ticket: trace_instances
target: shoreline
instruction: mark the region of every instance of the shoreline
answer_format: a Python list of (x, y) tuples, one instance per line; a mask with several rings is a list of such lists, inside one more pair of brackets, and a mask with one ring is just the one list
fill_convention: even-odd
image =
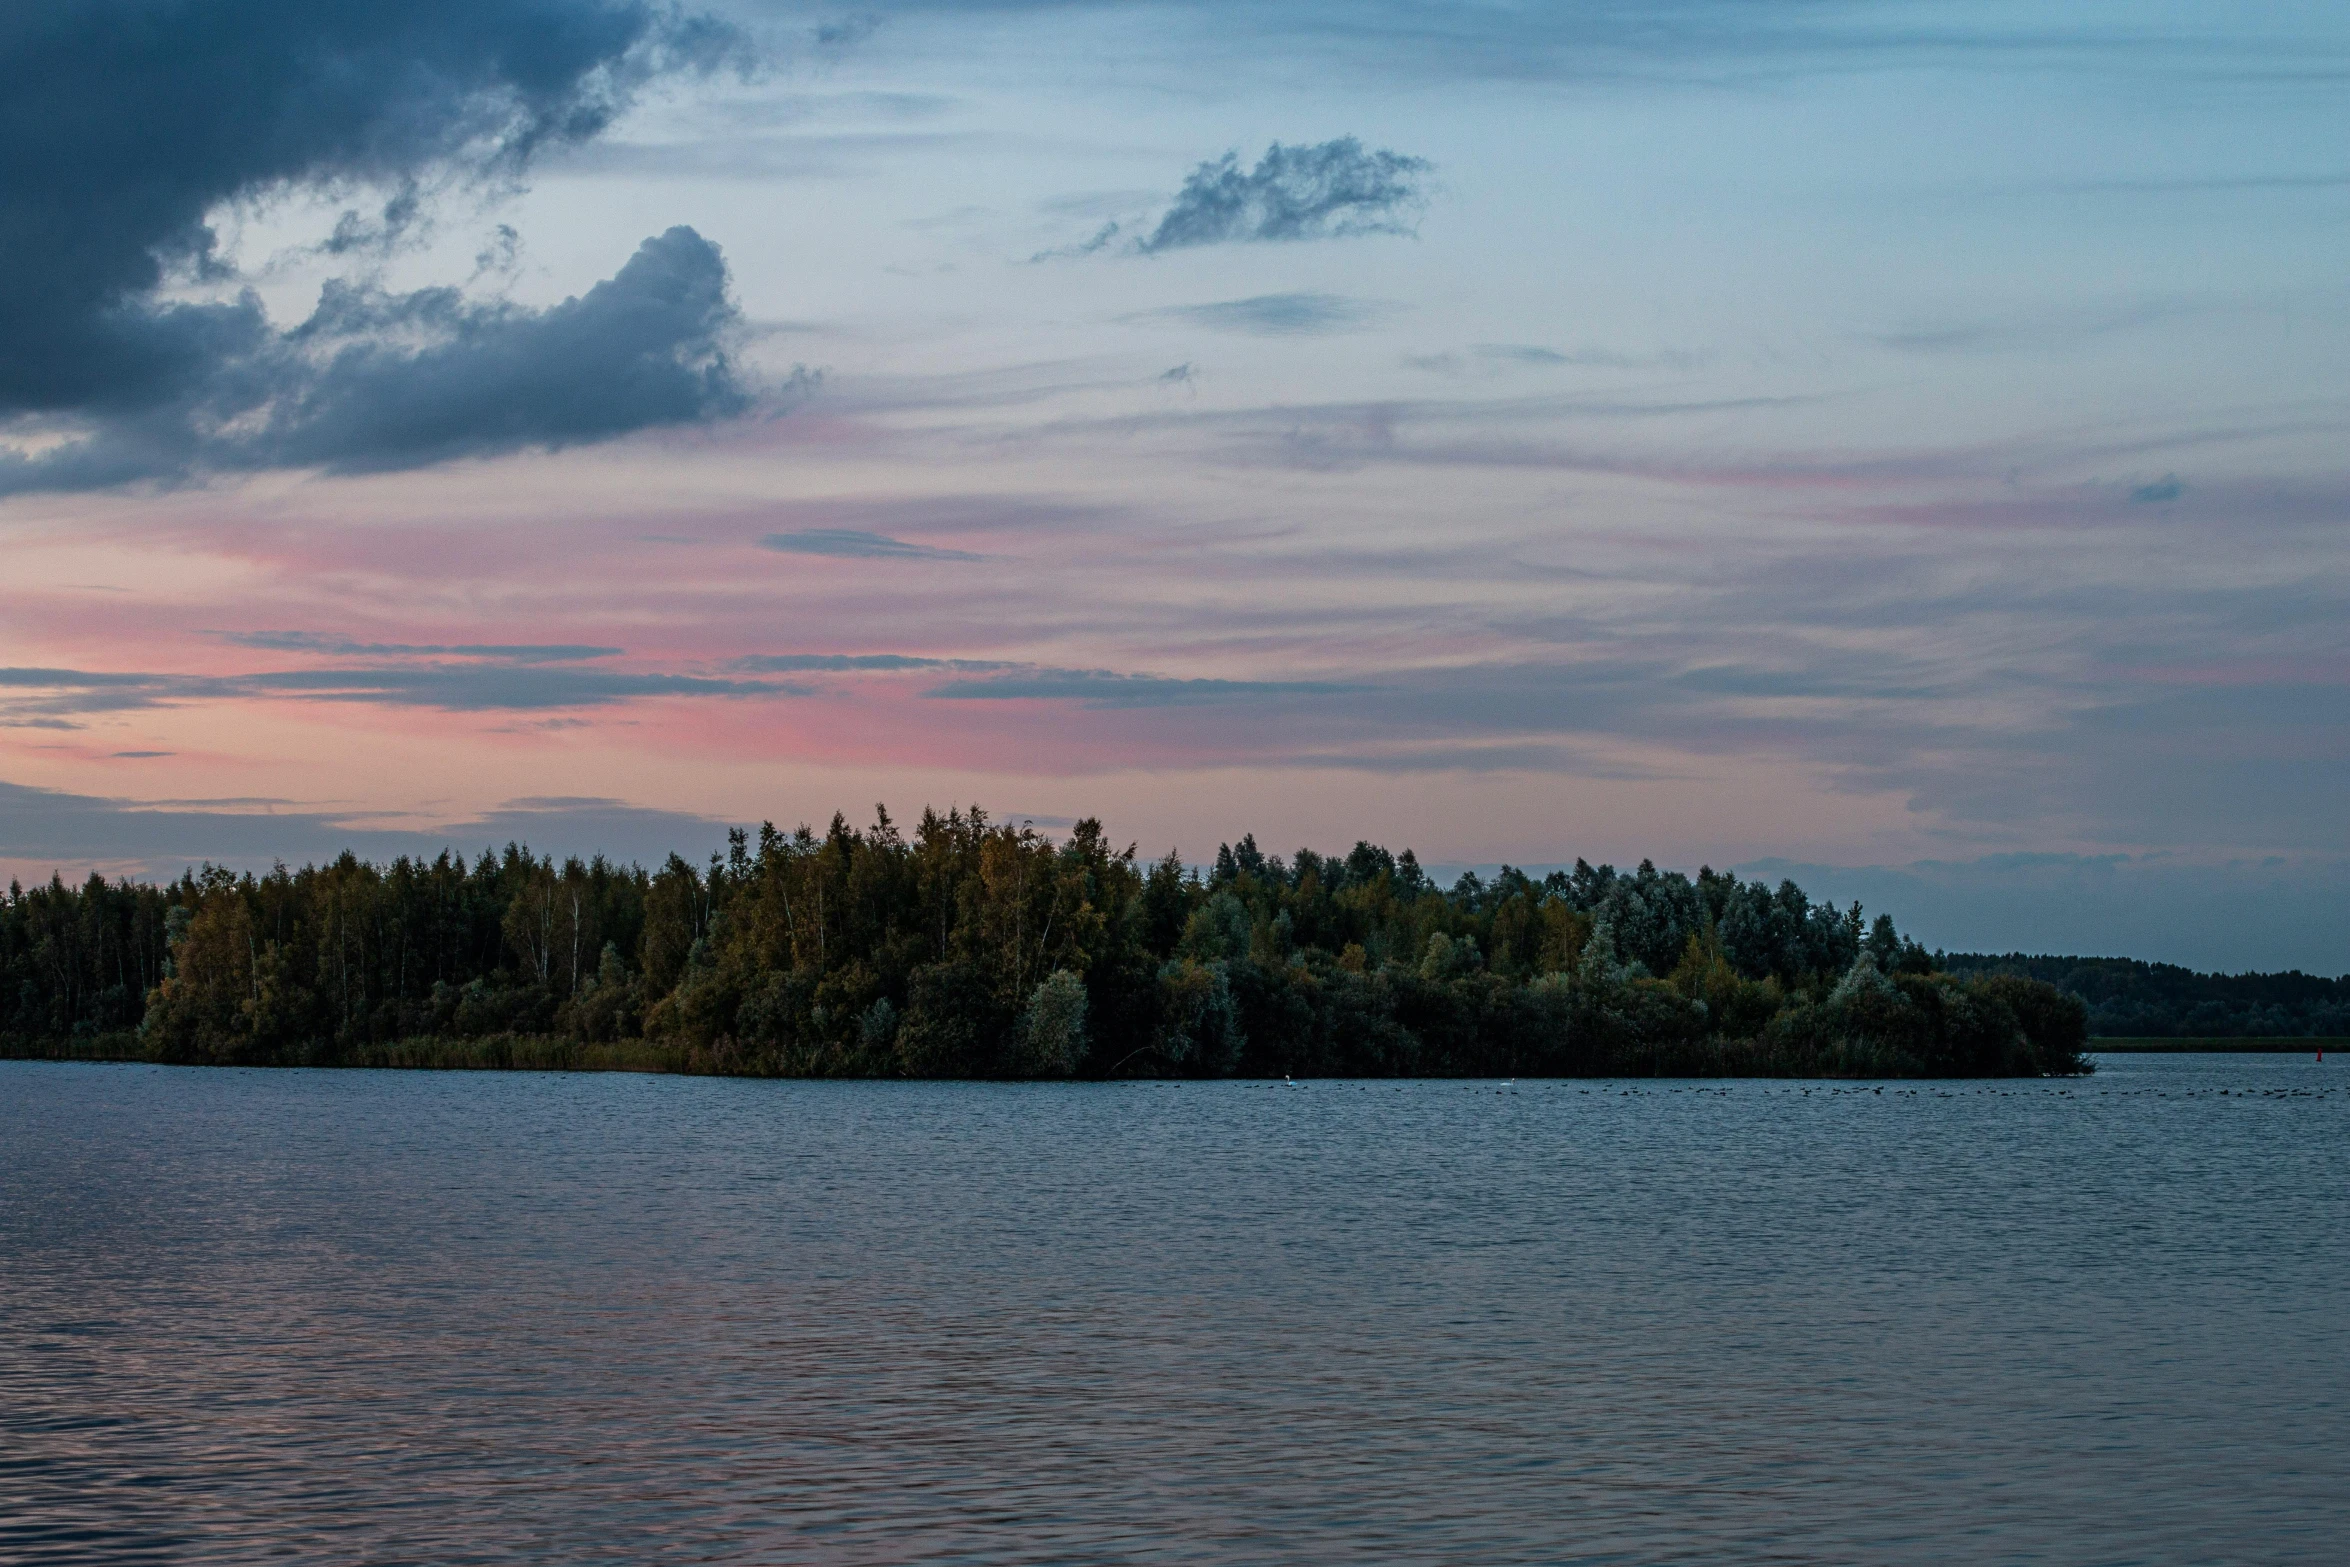
[[(775, 1080), (1012, 1082), (1010, 1077), (919, 1078), (888, 1073), (748, 1070), (691, 1045), (640, 1040), (587, 1044), (557, 1036), (499, 1036), (482, 1039), (414, 1038), (309, 1060), (193, 1061), (162, 1059), (143, 1050), (133, 1035), (121, 1034), (73, 1043), (0, 1041), (0, 1061), (331, 1071), (479, 1071), (562, 1072), (763, 1078)], [(1515, 1079), (1533, 1081), (1683, 1080), (1688, 1081), (1999, 1081), (2075, 1079), (2086, 1074), (1887, 1074), (1741, 1070), (1691, 1071), (1686, 1059), (1658, 1063), (1663, 1070), (1572, 1073), (1518, 1072)], [(2246, 1039), (2088, 1041), (2085, 1054), (2207, 1053), (2305, 1055), (2321, 1049), (2350, 1053), (2350, 1039)], [(1297, 1081), (1477, 1081), (1496, 1076), (1490, 1072), (1421, 1072), (1288, 1074)], [(1283, 1081), (1283, 1077), (1238, 1073), (1203, 1077), (1175, 1074), (1062, 1078), (1064, 1082), (1144, 1082)]]
[(2141, 1037), (2106, 1039), (2092, 1037), (2084, 1048), (2091, 1054), (2192, 1053), (2273, 1054), (2307, 1054), (2323, 1051), (2338, 1051), (2350, 1056), (2350, 1037), (2330, 1036), (2222, 1036), (2214, 1037)]

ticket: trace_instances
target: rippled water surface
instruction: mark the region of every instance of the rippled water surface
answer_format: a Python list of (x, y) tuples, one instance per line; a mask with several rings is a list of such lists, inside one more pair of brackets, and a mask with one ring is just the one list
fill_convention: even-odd
[(1968, 1085), (1464, 1083), (1031, 1087), (789, 1083), (607, 1076), (193, 1070), (0, 1063), (0, 1559), (16, 1561), (721, 1562), (2333, 1562), (2350, 1542), (2350, 1065), (2276, 1056), (2110, 1057), (2087, 1082)]

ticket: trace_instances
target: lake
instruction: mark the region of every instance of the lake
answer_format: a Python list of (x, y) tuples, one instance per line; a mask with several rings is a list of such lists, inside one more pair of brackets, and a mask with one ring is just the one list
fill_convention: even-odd
[(843, 1084), (598, 1075), (266, 1071), (0, 1063), (0, 1559), (25, 1562), (1603, 1562), (2341, 1562), (2350, 1533), (2350, 1059), (2109, 1055), (2088, 1080), (1889, 1084), (1614, 1082), (1033, 1085)]

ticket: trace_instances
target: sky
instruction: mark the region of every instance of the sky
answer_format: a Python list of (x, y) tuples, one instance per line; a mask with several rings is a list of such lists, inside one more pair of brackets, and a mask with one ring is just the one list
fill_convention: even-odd
[(1652, 0), (1648, 4), (992, 0), (671, 10), (622, 0), (61, 0), (0, 18), (0, 874), (130, 874), (504, 843), (646, 860), (707, 853), (728, 826), (973, 804), (1051, 832), (1089, 814), (1147, 854), (1383, 842), (1437, 865), (1713, 864), (1886, 910), (1931, 947), (2119, 954), (2221, 969), (2350, 969), (2350, 11), (2337, 6)]

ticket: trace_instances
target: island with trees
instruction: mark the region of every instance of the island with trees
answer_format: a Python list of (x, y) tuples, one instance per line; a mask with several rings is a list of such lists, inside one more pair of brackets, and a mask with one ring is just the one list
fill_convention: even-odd
[(729, 850), (699, 867), (673, 855), (658, 869), (505, 852), (333, 863), (257, 875), (208, 866), (164, 885), (99, 877), (10, 890), (0, 910), (0, 1055), (250, 1065), (626, 1067), (750, 1075), (1012, 1079), (1319, 1075), (2012, 1076), (2086, 1072), (2087, 1013), (2080, 998), (2013, 966), (1954, 974), (1884, 917), (1813, 901), (1795, 884), (1585, 864), (1538, 880), (1512, 869), (1439, 887), (1413, 857), (1360, 842), (1346, 855), (1267, 855), (1247, 836), (1199, 866), (1116, 848), (1092, 819), (1056, 839), (971, 809), (925, 813), (909, 835), (880, 810), (871, 826), (732, 833)]

